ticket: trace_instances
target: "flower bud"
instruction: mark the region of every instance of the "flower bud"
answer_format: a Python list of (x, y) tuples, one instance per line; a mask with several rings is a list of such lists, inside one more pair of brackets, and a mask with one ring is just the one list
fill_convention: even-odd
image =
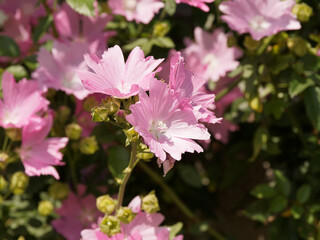
[(307, 44), (306, 43), (303, 39), (299, 37), (294, 37), (296, 38), (289, 38), (287, 44), (288, 48), (295, 54), (298, 56), (302, 57), (306, 55), (308, 50), (307, 48)]
[(110, 214), (114, 212), (116, 208), (116, 205), (117, 201), (109, 196), (110, 195), (104, 195), (99, 197), (98, 197), (96, 201), (96, 205), (99, 211), (106, 214)]
[(94, 154), (99, 148), (98, 144), (96, 140), (95, 136), (90, 136), (92, 137), (87, 137), (81, 140), (80, 145), (79, 147), (81, 152), (84, 154), (91, 155), (89, 154)]
[(72, 123), (68, 125), (67, 125), (65, 129), (66, 136), (70, 139), (73, 140), (78, 140), (81, 136), (82, 130), (81, 126), (76, 123)]
[(159, 37), (163, 37), (168, 33), (170, 29), (170, 25), (166, 22), (158, 22), (154, 25), (153, 34), (154, 36)]
[(61, 106), (58, 111), (57, 118), (60, 123), (65, 123), (68, 119), (70, 115), (71, 111), (69, 107), (65, 106)]
[(119, 109), (118, 105), (116, 103), (112, 102), (107, 102), (109, 103), (105, 104), (105, 108), (107, 109), (108, 115), (112, 115), (118, 111)]
[(100, 231), (106, 234), (110, 237), (113, 235), (114, 235), (121, 232), (120, 221), (119, 219), (114, 216), (105, 216), (102, 220), (99, 226), (100, 227)]
[(21, 141), (22, 133), (21, 129), (17, 128), (10, 128), (6, 129), (6, 135), (13, 141)]
[(298, 20), (301, 22), (305, 22), (309, 21), (309, 20), (313, 13), (313, 9), (305, 3), (301, 3), (299, 4), (295, 4), (292, 9), (292, 13), (296, 15)]
[(0, 152), (0, 168), (4, 169), (6, 165), (6, 162), (9, 158), (8, 154), (7, 154), (4, 152)]
[(136, 155), (138, 159), (147, 160), (148, 160), (154, 157), (154, 154), (150, 152), (149, 148), (144, 144), (140, 143), (138, 149), (137, 155)]
[(55, 182), (49, 187), (48, 192), (51, 197), (55, 199), (60, 200), (64, 199), (68, 196), (69, 192), (69, 188), (67, 184), (58, 182)]
[(128, 224), (135, 218), (136, 214), (132, 212), (132, 209), (128, 207), (121, 207), (117, 212), (117, 218), (123, 223)]
[(132, 142), (138, 141), (139, 139), (139, 134), (135, 131), (134, 127), (129, 128), (131, 129), (125, 129), (123, 130), (127, 138), (126, 141), (126, 146), (127, 146)]
[(38, 205), (38, 213), (43, 216), (47, 216), (51, 214), (54, 208), (53, 204), (49, 201), (45, 200), (47, 201), (40, 201)]
[(94, 98), (96, 97), (91, 96), (89, 97), (87, 97), (83, 102), (83, 107), (86, 111), (91, 112), (92, 108), (93, 108), (98, 105), (98, 101)]
[(0, 176), (0, 191), (5, 190), (7, 188), (8, 184), (8, 183), (4, 177), (2, 176)]
[(152, 190), (149, 194), (144, 197), (143, 196), (142, 203), (142, 208), (145, 212), (150, 213), (154, 213), (160, 210), (159, 203), (154, 190)]
[(91, 112), (92, 117), (92, 121), (95, 122), (105, 122), (109, 120), (108, 113), (108, 109), (104, 107), (96, 107), (92, 109), (92, 114)]
[(27, 187), (29, 183), (29, 179), (27, 175), (20, 171), (19, 172), (15, 172), (11, 178), (10, 183), (10, 187), (11, 191), (15, 194), (22, 194), (25, 190)]

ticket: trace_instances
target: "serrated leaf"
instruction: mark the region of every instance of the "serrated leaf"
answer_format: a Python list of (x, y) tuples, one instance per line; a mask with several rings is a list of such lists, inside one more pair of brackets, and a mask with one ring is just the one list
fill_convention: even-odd
[(288, 201), (285, 197), (281, 196), (279, 196), (275, 197), (270, 203), (269, 210), (269, 212), (274, 213), (278, 213), (285, 209), (288, 203)]
[(18, 57), (20, 54), (20, 49), (16, 42), (11, 38), (7, 36), (0, 36), (0, 56), (14, 57)]
[(309, 118), (313, 124), (315, 128), (319, 131), (320, 131), (320, 88), (318, 87), (309, 87), (304, 93), (304, 102), (306, 107), (306, 111)]
[(270, 186), (266, 184), (262, 184), (257, 186), (252, 190), (251, 190), (250, 194), (260, 199), (266, 198), (270, 198), (275, 196), (277, 194), (276, 190), (270, 187)]
[(284, 176), (282, 172), (278, 170), (275, 170), (274, 173), (275, 178), (276, 182), (276, 190), (277, 188), (279, 192), (285, 196), (288, 196), (290, 192), (291, 188), (291, 184), (288, 179)]
[(176, 4), (175, 0), (166, 0), (165, 2), (165, 6), (164, 8), (167, 13), (169, 13), (167, 14), (171, 16), (175, 13), (176, 9)]
[(88, 16), (94, 16), (94, 0), (66, 0), (66, 1), (71, 8), (77, 12), (83, 15)]
[(34, 43), (37, 43), (42, 36), (48, 29), (50, 26), (52, 22), (52, 16), (50, 15), (45, 17), (40, 18), (38, 25), (35, 28), (33, 32), (32, 37)]
[(201, 177), (195, 169), (195, 168), (189, 165), (179, 165), (178, 169), (178, 173), (182, 180), (189, 185), (194, 187), (198, 188), (202, 186)]
[(310, 197), (311, 193), (311, 186), (307, 184), (302, 185), (299, 189), (298, 188), (296, 199), (297, 197), (297, 201), (302, 204), (306, 202), (307, 202)]
[(126, 148), (121, 146), (117, 146), (113, 147), (110, 147), (108, 150), (108, 167), (112, 175), (116, 178), (122, 179), (123, 175), (123, 170), (128, 166), (130, 157), (128, 152)]
[(167, 37), (156, 37), (158, 38), (154, 38), (151, 40), (153, 44), (159, 47), (166, 48), (175, 48), (175, 45), (171, 38)]

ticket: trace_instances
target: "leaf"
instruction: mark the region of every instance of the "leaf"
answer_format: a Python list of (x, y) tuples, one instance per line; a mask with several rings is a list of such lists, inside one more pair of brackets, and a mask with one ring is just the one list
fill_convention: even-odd
[(195, 168), (189, 165), (179, 165), (178, 169), (178, 173), (180, 177), (181, 177), (183, 181), (191, 186), (198, 188), (202, 186), (201, 176), (199, 174), (195, 169)]
[(175, 48), (175, 44), (174, 43), (170, 37), (156, 37), (158, 38), (154, 38), (151, 40), (153, 44), (159, 47), (166, 48)]
[(129, 154), (126, 148), (121, 146), (113, 146), (115, 147), (110, 147), (108, 150), (108, 167), (112, 175), (116, 178), (122, 179), (123, 175), (123, 170), (128, 166), (129, 162)]
[(288, 201), (285, 197), (281, 196), (279, 196), (275, 197), (270, 203), (269, 210), (269, 212), (274, 213), (278, 213), (285, 209), (288, 203)]
[(96, 0), (66, 0), (66, 1), (71, 8), (77, 12), (83, 15), (88, 16), (94, 16), (94, 1)]
[(262, 184), (257, 186), (252, 190), (251, 190), (250, 194), (260, 199), (266, 198), (270, 198), (275, 196), (277, 194), (276, 190), (270, 187), (270, 186), (266, 184)]
[(164, 8), (167, 13), (169, 13), (167, 14), (171, 16), (175, 13), (176, 9), (176, 4), (175, 0), (166, 0), (165, 2), (165, 6)]
[(20, 65), (13, 65), (9, 66), (6, 70), (7, 71), (14, 75), (15, 79), (19, 79), (18, 80), (28, 76), (28, 73), (24, 67)]
[(0, 36), (0, 56), (14, 57), (18, 57), (20, 54), (20, 49), (16, 42), (11, 38), (6, 36)]
[(301, 93), (310, 86), (314, 85), (314, 83), (312, 79), (308, 78), (304, 80), (303, 78), (298, 75), (294, 74), (296, 75), (293, 75), (289, 84), (289, 94), (291, 98), (292, 98), (300, 94)]
[(183, 226), (183, 223), (181, 222), (177, 222), (177, 223), (171, 226), (168, 226), (170, 230), (169, 229), (170, 233), (170, 240), (173, 240), (176, 235), (180, 232)]
[(319, 131), (320, 131), (320, 87), (309, 87), (304, 93), (304, 102), (306, 107), (306, 111), (309, 118), (313, 124), (315, 128)]
[(52, 22), (52, 15), (40, 18), (38, 25), (35, 28), (33, 32), (32, 37), (34, 43), (37, 43), (42, 36), (48, 29), (50, 26)]
[(311, 193), (311, 186), (307, 184), (302, 185), (299, 189), (298, 188), (296, 199), (297, 197), (297, 201), (302, 204), (307, 202), (310, 197)]
[(288, 179), (284, 176), (282, 172), (278, 170), (275, 170), (274, 172), (276, 183), (276, 189), (278, 189), (280, 193), (284, 195), (284, 196), (288, 196), (290, 192), (291, 188), (291, 185)]
[(146, 38), (139, 38), (130, 43), (123, 46), (123, 49), (127, 51), (130, 51), (137, 46), (141, 47), (145, 55), (149, 54), (152, 48), (153, 43), (152, 42), (150, 39)]
[(303, 213), (303, 209), (302, 207), (298, 205), (294, 205), (291, 209), (291, 213), (294, 219), (298, 219), (301, 218), (301, 217)]
[(256, 130), (253, 141), (253, 154), (248, 161), (251, 162), (253, 162), (258, 156), (261, 151), (261, 150), (265, 150), (267, 145), (268, 137), (268, 131), (266, 128), (262, 127), (261, 127)]

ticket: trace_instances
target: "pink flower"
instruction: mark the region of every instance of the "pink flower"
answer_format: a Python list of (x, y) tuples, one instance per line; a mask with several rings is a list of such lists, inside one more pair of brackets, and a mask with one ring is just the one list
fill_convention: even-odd
[(96, 227), (94, 223), (102, 214), (97, 210), (96, 205), (96, 200), (95, 196), (89, 194), (85, 196), (86, 188), (84, 185), (79, 184), (77, 188), (77, 193), (70, 192), (67, 199), (63, 201), (62, 206), (55, 212), (59, 215), (59, 219), (53, 220), (51, 224), (55, 230), (68, 240), (79, 240), (81, 230), (85, 228)]
[(144, 90), (148, 90), (148, 84), (149, 80), (154, 78), (155, 73), (160, 70), (154, 71), (154, 69), (164, 60), (162, 59), (156, 60), (151, 57), (145, 58), (143, 51), (139, 47), (135, 47), (130, 53), (125, 64), (124, 58), (120, 47), (116, 45), (104, 52), (101, 60), (95, 55), (85, 55), (85, 61), (86, 63), (92, 71), (85, 71), (79, 70), (78, 74), (84, 86), (89, 92), (106, 94), (118, 98), (126, 98), (138, 94), (139, 88), (143, 88)]
[(290, 30), (296, 30), (302, 28), (298, 20), (297, 22), (295, 15), (291, 13), (291, 9), (296, 2), (293, 0), (231, 0), (222, 3), (219, 8), (225, 15), (221, 17), (228, 24), (230, 28), (242, 34), (247, 32), (250, 33), (253, 39), (258, 40), (264, 37), (273, 35), (281, 31)]
[(174, 96), (172, 92), (165, 83), (153, 79), (150, 83), (149, 97), (142, 89), (139, 94), (140, 101), (130, 107), (132, 113), (125, 118), (136, 128), (135, 129), (144, 140), (154, 154), (163, 161), (167, 159), (166, 153), (170, 154), (174, 159), (179, 160), (181, 159), (181, 154), (185, 152), (203, 151), (199, 145), (191, 139), (205, 140), (210, 138), (210, 135), (207, 130), (203, 125), (198, 123), (196, 118), (192, 110), (179, 108), (180, 103)]
[(187, 48), (183, 52), (184, 56), (186, 60), (187, 69), (196, 73), (198, 76), (207, 80), (217, 81), (220, 77), (224, 77), (228, 72), (235, 69), (240, 63), (235, 59), (241, 57), (242, 53), (238, 48), (234, 47), (227, 47), (227, 36), (223, 33), (222, 29), (217, 29), (211, 34), (203, 30), (199, 27), (196, 27), (194, 31), (195, 39), (195, 43), (189, 41)]
[(89, 93), (83, 86), (80, 79), (76, 73), (76, 69), (87, 69), (86, 65), (83, 59), (83, 55), (89, 52), (88, 44), (84, 43), (75, 42), (67, 44), (55, 41), (52, 48), (51, 53), (43, 47), (40, 50), (38, 54), (39, 68), (33, 73), (33, 77), (38, 80), (44, 89), (51, 88), (64, 91), (68, 94), (73, 94), (77, 98), (81, 100), (85, 98)]
[(0, 126), (7, 128), (20, 128), (28, 123), (29, 119), (35, 114), (41, 110), (46, 110), (49, 103), (41, 94), (42, 94), (38, 89), (38, 83), (35, 81), (27, 81), (25, 78), (18, 83), (15, 82), (13, 75), (5, 71), (2, 76), (2, 82), (3, 100), (0, 99)]
[(52, 126), (52, 116), (48, 115), (47, 117), (43, 118), (36, 116), (30, 119), (27, 125), (23, 127), (22, 134), (22, 142), (21, 147), (18, 151), (25, 169), (25, 173), (30, 176), (51, 175), (57, 179), (59, 179), (58, 171), (52, 166), (63, 165), (65, 164), (61, 162), (63, 155), (59, 150), (65, 147), (68, 141), (68, 138), (46, 138)]
[(114, 14), (118, 14), (124, 16), (125, 16), (128, 21), (132, 21), (134, 20), (138, 23), (142, 22), (142, 23), (146, 24), (150, 22), (156, 13), (158, 13), (160, 9), (164, 7), (164, 3), (162, 1), (158, 0), (109, 0), (109, 6)]
[(176, 0), (177, 5), (178, 4), (181, 3), (185, 3), (190, 5), (191, 6), (196, 7), (200, 9), (205, 12), (207, 12), (211, 9), (204, 3), (211, 3), (215, 0)]

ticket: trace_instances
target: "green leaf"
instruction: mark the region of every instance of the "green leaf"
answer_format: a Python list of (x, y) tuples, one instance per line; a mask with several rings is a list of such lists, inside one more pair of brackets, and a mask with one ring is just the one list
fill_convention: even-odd
[(88, 16), (94, 16), (94, 0), (66, 0), (66, 1), (71, 8), (77, 12), (83, 15)]
[(33, 32), (32, 37), (34, 43), (37, 43), (42, 36), (48, 29), (50, 26), (52, 22), (52, 16), (50, 15), (45, 17), (40, 18), (38, 25), (35, 28)]
[(307, 184), (302, 185), (299, 189), (298, 188), (296, 199), (297, 197), (297, 201), (302, 204), (307, 202), (310, 197), (311, 193), (311, 186)]
[(276, 190), (277, 188), (279, 192), (285, 196), (288, 196), (290, 192), (291, 188), (291, 185), (288, 179), (284, 176), (282, 172), (278, 170), (275, 170), (274, 173), (275, 178), (276, 182)]
[(15, 41), (11, 38), (6, 36), (0, 36), (0, 56), (14, 57), (18, 57), (20, 55), (20, 51), (19, 47)]
[(292, 99), (294, 97), (301, 93), (310, 86), (314, 85), (314, 81), (312, 79), (308, 78), (304, 80), (303, 78), (296, 74), (294, 74), (291, 79), (289, 86), (289, 94)]
[(165, 6), (164, 8), (167, 13), (169, 13), (167, 14), (171, 16), (175, 13), (176, 9), (176, 4), (175, 0), (166, 0), (165, 2)]
[(298, 219), (301, 218), (301, 217), (303, 213), (303, 207), (298, 205), (294, 205), (291, 209), (291, 213), (294, 219)]
[(151, 40), (153, 44), (159, 47), (166, 48), (175, 48), (175, 44), (174, 43), (170, 37), (156, 37), (158, 38), (154, 38)]
[(268, 137), (268, 131), (266, 128), (262, 127), (261, 127), (256, 130), (253, 141), (253, 154), (249, 160), (251, 162), (253, 162), (258, 156), (261, 151), (261, 150), (265, 150), (267, 145)]
[(15, 79), (19, 79), (17, 80), (24, 78), (28, 76), (28, 73), (24, 67), (20, 65), (13, 65), (9, 66), (6, 70), (7, 71), (14, 75)]
[(123, 171), (129, 164), (129, 159), (130, 157), (128, 152), (126, 148), (121, 146), (116, 146), (114, 147), (110, 147), (108, 150), (108, 167), (112, 175), (116, 178), (122, 179), (123, 175)]
[(130, 51), (137, 46), (140, 46), (142, 50), (143, 50), (145, 55), (148, 55), (150, 52), (152, 48), (153, 44), (151, 40), (147, 38), (139, 38), (130, 43), (123, 46), (123, 49), (127, 51)]
[(306, 111), (309, 118), (313, 124), (315, 128), (319, 131), (320, 131), (320, 87), (309, 87), (304, 93), (304, 102), (306, 107)]
[(286, 104), (283, 99), (275, 98), (273, 98), (265, 104), (265, 111), (267, 115), (271, 115), (272, 114), (275, 118), (279, 120), (282, 116), (285, 110)]
[(266, 184), (262, 184), (257, 186), (252, 190), (251, 190), (250, 194), (260, 199), (266, 198), (270, 198), (275, 196), (277, 194), (276, 190), (270, 187), (270, 186)]
[(198, 188), (202, 186), (201, 177), (195, 169), (195, 168), (189, 165), (179, 165), (178, 169), (178, 173), (184, 182), (191, 186)]
[(278, 196), (274, 198), (270, 203), (269, 208), (269, 212), (274, 213), (278, 213), (285, 209), (288, 203), (288, 201), (285, 197), (281, 196)]
[(170, 240), (173, 240), (176, 235), (180, 232), (183, 226), (183, 223), (181, 222), (177, 222), (177, 223), (171, 226), (168, 226), (170, 230), (169, 229), (170, 233)]

